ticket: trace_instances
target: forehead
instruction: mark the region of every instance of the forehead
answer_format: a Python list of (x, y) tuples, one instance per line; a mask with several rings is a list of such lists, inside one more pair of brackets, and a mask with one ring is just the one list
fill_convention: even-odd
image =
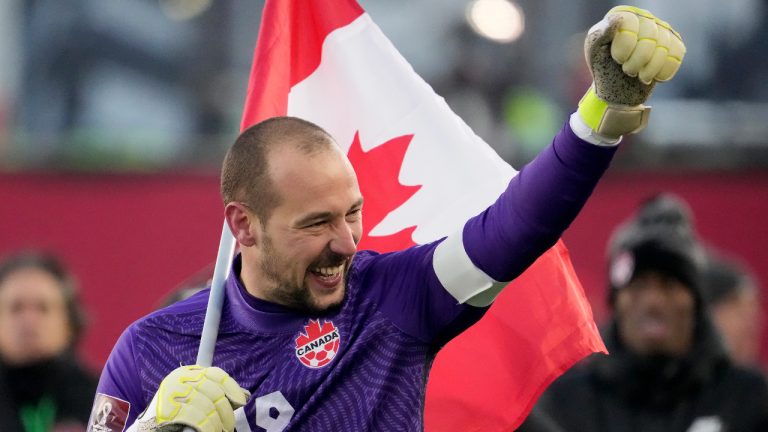
[(672, 295), (678, 298), (683, 297), (689, 297), (693, 299), (694, 295), (691, 288), (674, 276), (670, 275), (665, 272), (649, 269), (645, 269), (634, 275), (626, 285), (618, 290), (619, 296), (623, 293), (634, 295), (647, 292), (649, 287), (662, 292), (667, 295)]
[(0, 301), (24, 300), (39, 300), (58, 301), (63, 300), (63, 294), (58, 280), (52, 275), (44, 270), (32, 267), (28, 267), (15, 270), (6, 276), (0, 284)]
[(275, 210), (280, 208), (297, 212), (332, 211), (336, 206), (343, 212), (360, 199), (360, 193), (355, 172), (347, 158), (334, 144), (334, 146), (310, 153), (288, 146), (275, 150), (270, 154), (269, 171), (273, 186), (280, 198), (280, 204)]

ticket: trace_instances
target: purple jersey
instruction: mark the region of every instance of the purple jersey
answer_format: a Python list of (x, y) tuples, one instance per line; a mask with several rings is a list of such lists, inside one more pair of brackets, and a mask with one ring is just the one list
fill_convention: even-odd
[[(325, 316), (308, 317), (249, 295), (239, 280), (240, 262), (237, 256), (226, 284), (226, 295), (213, 364), (223, 369), (253, 394), (245, 407), (236, 411), (237, 431), (304, 431), (421, 430), (427, 376), (432, 360), (441, 345), (479, 319), (486, 308), (461, 303), (445, 289), (433, 266), (433, 254), (442, 240), (385, 255), (363, 250), (354, 257), (348, 277), (346, 297), (339, 309)], [(464, 250), (475, 266), (497, 281), (512, 280), (555, 242), (577, 214), (609, 162), (616, 148), (599, 147), (579, 140), (567, 125), (544, 152), (514, 178), (497, 202), (464, 225), (463, 238)], [(180, 365), (194, 365), (207, 304), (207, 290), (184, 301), (154, 313), (134, 323), (122, 334), (107, 362), (100, 381), (97, 398), (111, 397), (111, 403), (129, 404), (126, 425), (130, 425), (147, 406), (165, 376)], [(93, 417), (91, 430), (100, 430)], [(94, 415), (98, 417), (101, 408), (94, 406)]]

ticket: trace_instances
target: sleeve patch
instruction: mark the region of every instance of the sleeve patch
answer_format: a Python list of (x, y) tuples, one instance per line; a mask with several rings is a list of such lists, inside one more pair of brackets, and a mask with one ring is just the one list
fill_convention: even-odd
[(124, 432), (130, 409), (130, 402), (101, 393), (97, 393), (94, 402), (88, 425), (87, 432)]

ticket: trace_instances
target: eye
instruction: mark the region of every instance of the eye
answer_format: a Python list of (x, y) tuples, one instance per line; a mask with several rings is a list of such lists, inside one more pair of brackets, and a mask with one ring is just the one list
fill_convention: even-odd
[(326, 224), (326, 221), (324, 220), (320, 220), (313, 222), (306, 225), (305, 224), (305, 228), (317, 228), (322, 226)]
[(361, 216), (361, 208), (357, 208), (352, 210), (346, 214), (346, 219), (349, 221), (357, 221)]

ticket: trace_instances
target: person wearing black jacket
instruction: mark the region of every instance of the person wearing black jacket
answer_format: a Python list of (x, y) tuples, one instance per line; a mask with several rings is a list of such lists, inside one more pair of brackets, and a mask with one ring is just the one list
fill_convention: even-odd
[(737, 366), (729, 359), (711, 322), (701, 295), (702, 249), (695, 237), (687, 207), (676, 196), (660, 195), (645, 202), (635, 217), (616, 231), (609, 249), (609, 300), (615, 316), (604, 329), (603, 338), (611, 355), (595, 355), (568, 371), (547, 389), (534, 410), (548, 416), (566, 432), (626, 431), (631, 432), (677, 431), (682, 432), (735, 432), (768, 431), (768, 384), (759, 372)]
[(97, 383), (97, 377), (75, 359), (74, 350), (82, 329), (83, 319), (73, 280), (61, 263), (53, 256), (37, 253), (22, 253), (8, 258), (0, 264), (0, 432), (72, 432), (86, 430)]

